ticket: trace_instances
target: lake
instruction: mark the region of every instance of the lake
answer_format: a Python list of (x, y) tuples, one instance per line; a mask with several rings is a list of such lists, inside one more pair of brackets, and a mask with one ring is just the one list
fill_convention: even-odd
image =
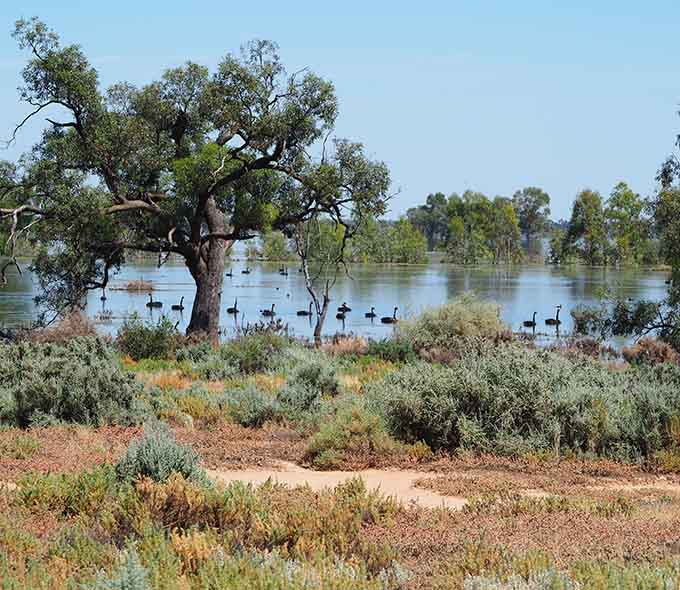
[[(620, 297), (660, 299), (665, 294), (667, 273), (644, 270), (625, 270), (575, 267), (561, 268), (540, 265), (463, 268), (451, 265), (435, 263), (421, 266), (355, 265), (350, 266), (351, 276), (340, 276), (332, 292), (333, 304), (324, 331), (327, 336), (344, 331), (375, 338), (386, 337), (394, 327), (364, 318), (364, 312), (375, 306), (378, 317), (392, 314), (393, 307), (398, 305), (400, 318), (413, 316), (425, 308), (442, 304), (469, 290), (501, 305), (501, 317), (515, 330), (536, 311), (539, 330), (552, 334), (552, 330), (544, 325), (544, 319), (554, 316), (556, 304), (563, 304), (561, 333), (567, 333), (573, 328), (569, 310), (580, 303), (595, 303), (603, 287), (609, 287)], [(112, 320), (100, 324), (103, 332), (114, 333), (125, 318), (136, 312), (142, 317), (156, 320), (164, 313), (183, 328), (187, 325), (194, 293), (193, 282), (183, 262), (171, 260), (160, 269), (151, 260), (128, 264), (110, 284), (105, 302), (100, 301), (101, 291), (89, 293), (86, 312), (95, 319), (102, 310), (112, 313)], [(294, 265), (288, 266), (289, 276), (278, 275), (279, 264), (233, 261), (226, 266), (233, 269), (233, 278), (225, 277), (221, 323), (227, 336), (234, 333), (236, 320), (225, 311), (238, 298), (239, 322), (252, 323), (261, 319), (260, 310), (276, 304), (277, 316), (289, 325), (290, 332), (296, 336), (311, 337), (312, 325), (308, 318), (298, 317), (295, 311), (308, 308), (309, 300), (302, 276)], [(25, 261), (24, 275), (8, 274), (9, 284), (0, 288), (0, 326), (19, 326), (33, 319), (35, 287)], [(137, 279), (150, 280), (154, 286), (153, 298), (163, 302), (163, 309), (151, 311), (145, 306), (148, 294), (118, 290), (128, 282)], [(351, 309), (344, 324), (335, 318), (335, 309), (345, 301)], [(183, 313), (171, 311), (170, 306), (179, 302), (183, 295), (185, 309)], [(247, 264), (253, 271), (248, 275), (240, 274)]]

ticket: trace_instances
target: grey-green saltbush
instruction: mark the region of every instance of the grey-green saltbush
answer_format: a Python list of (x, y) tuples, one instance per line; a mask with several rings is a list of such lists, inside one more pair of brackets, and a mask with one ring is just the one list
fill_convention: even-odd
[(401, 322), (399, 326), (399, 336), (411, 344), (416, 351), (425, 350), (435, 348), (454, 349), (460, 347), (468, 340), (484, 340), (493, 339), (508, 329), (500, 319), (498, 304), (481, 300), (471, 294), (465, 294), (459, 298), (442, 306), (427, 310), (415, 319)]
[(132, 480), (142, 477), (148, 477), (159, 482), (163, 482), (173, 473), (179, 473), (185, 478), (202, 484), (207, 482), (207, 477), (204, 470), (200, 467), (198, 454), (188, 446), (178, 444), (173, 437), (166, 425), (159, 422), (151, 422), (146, 425), (143, 436), (130, 444), (126, 452), (116, 465), (116, 474), (122, 480)]
[(22, 343), (0, 347), (0, 419), (3, 423), (25, 427), (33, 423), (68, 422), (96, 425), (106, 423), (131, 424), (141, 420), (146, 411), (141, 402), (143, 387), (132, 374), (122, 370), (117, 359), (108, 345), (97, 338), (80, 337), (61, 344), (38, 344)]
[(218, 403), (226, 408), (231, 418), (241, 425), (247, 427), (259, 427), (267, 421), (276, 418), (280, 412), (280, 406), (276, 399), (253, 386), (226, 392), (218, 398)]
[(101, 575), (98, 578), (94, 587), (95, 590), (151, 590), (151, 586), (148, 580), (148, 573), (142, 564), (134, 547), (130, 547), (129, 549), (125, 550), (121, 556), (121, 560), (115, 571), (108, 577)]
[(279, 391), (278, 396), (282, 411), (290, 418), (294, 420), (302, 420), (306, 415), (318, 413), (323, 399), (337, 396), (340, 389), (340, 384), (334, 364), (327, 358), (317, 355), (302, 362), (293, 369), (284, 387)]
[(391, 433), (399, 439), (408, 442), (426, 441), (433, 449), (488, 451), (510, 454), (539, 450), (567, 450), (629, 460), (645, 458), (670, 444), (667, 427), (672, 416), (680, 414), (680, 388), (671, 380), (665, 380), (662, 369), (615, 371), (589, 359), (572, 360), (551, 352), (532, 350), (513, 345), (498, 345), (465, 354), (454, 365), (445, 367), (423, 363), (412, 364), (387, 375), (383, 381), (373, 384), (367, 392), (369, 404), (383, 416)]

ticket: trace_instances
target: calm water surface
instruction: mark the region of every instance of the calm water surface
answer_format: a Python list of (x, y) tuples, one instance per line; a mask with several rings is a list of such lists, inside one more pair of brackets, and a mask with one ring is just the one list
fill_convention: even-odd
[[(573, 328), (569, 310), (580, 303), (594, 303), (603, 287), (609, 287), (619, 296), (637, 298), (660, 298), (664, 296), (666, 273), (641, 270), (592, 269), (584, 268), (556, 268), (545, 266), (520, 266), (509, 268), (463, 268), (441, 264), (424, 266), (353, 265), (350, 276), (341, 276), (333, 290), (333, 312), (326, 321), (325, 332), (328, 336), (343, 331), (378, 338), (389, 335), (394, 327), (365, 319), (363, 314), (374, 305), (378, 316), (391, 315), (394, 305), (399, 307), (401, 317), (413, 316), (425, 308), (442, 304), (469, 290), (501, 305), (501, 317), (516, 330), (537, 311), (538, 330), (547, 331), (543, 319), (553, 316), (556, 304), (563, 304), (561, 333), (568, 333)], [(193, 282), (184, 264), (179, 261), (171, 261), (159, 269), (152, 261), (128, 264), (109, 286), (105, 303), (100, 301), (101, 292), (90, 293), (86, 310), (95, 319), (102, 310), (112, 313), (111, 320), (100, 324), (103, 331), (115, 332), (124, 319), (136, 312), (143, 318), (157, 319), (163, 314), (178, 322), (180, 328), (186, 328), (194, 295)], [(248, 263), (252, 270), (248, 276), (240, 273), (247, 263), (236, 261), (231, 264), (233, 278), (225, 277), (221, 323), (226, 335), (232, 334), (237, 322), (252, 323), (261, 319), (260, 310), (276, 304), (277, 316), (287, 323), (295, 336), (311, 337), (313, 327), (307, 318), (297, 316), (295, 311), (308, 308), (309, 301), (302, 276), (293, 265), (287, 277), (278, 274), (279, 263)], [(33, 299), (35, 288), (29, 270), (24, 270), (24, 275), (9, 275), (9, 284), (0, 289), (0, 326), (19, 326), (35, 317)], [(154, 286), (153, 298), (163, 302), (163, 309), (151, 312), (145, 305), (148, 300), (147, 293), (133, 293), (119, 289), (129, 281), (138, 279), (150, 280)], [(345, 302), (352, 308), (344, 324), (335, 318), (335, 308)], [(241, 311), (236, 321), (225, 309), (234, 303), (236, 297)], [(170, 306), (179, 302), (183, 295), (185, 309), (183, 313), (171, 311)]]

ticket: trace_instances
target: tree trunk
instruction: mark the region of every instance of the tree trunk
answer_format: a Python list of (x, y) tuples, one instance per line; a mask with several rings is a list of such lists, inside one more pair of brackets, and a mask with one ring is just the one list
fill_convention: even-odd
[(207, 261), (202, 261), (198, 264), (198, 268), (189, 268), (196, 283), (196, 295), (194, 300), (190, 322), (187, 331), (187, 335), (194, 335), (206, 338), (214, 342), (219, 341), (219, 328), (226, 253), (228, 244), (222, 240), (214, 240), (208, 252)]
[(327, 280), (323, 297), (323, 301), (320, 307), (315, 295), (313, 296), (315, 301), (317, 313), (316, 322), (313, 335), (314, 335), (314, 341), (317, 348), (321, 346), (322, 342), (322, 331), (329, 307), (330, 302), (329, 289), (329, 283)]

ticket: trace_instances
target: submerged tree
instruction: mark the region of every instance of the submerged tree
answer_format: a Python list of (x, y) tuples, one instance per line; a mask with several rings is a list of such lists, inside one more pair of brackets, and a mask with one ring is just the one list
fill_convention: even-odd
[(574, 203), (571, 216), (562, 249), (563, 255), (576, 254), (588, 265), (596, 265), (605, 264), (608, 246), (606, 225), (602, 197), (598, 192), (586, 189), (579, 193)]
[(550, 197), (543, 189), (536, 187), (527, 187), (514, 193), (512, 200), (517, 216), (520, 229), (527, 241), (528, 249), (531, 251), (535, 246), (536, 240), (543, 236), (548, 229), (549, 225), (550, 207)]
[(385, 164), (367, 159), (360, 144), (331, 138), (338, 105), (332, 84), (305, 70), (287, 75), (272, 42), (256, 41), (247, 46), (240, 57), (226, 56), (213, 73), (193, 62), (165, 72), (159, 80), (139, 88), (123, 82), (101, 90), (96, 72), (78, 45), (62, 46), (57, 35), (36, 19), (16, 22), (15, 36), (21, 47), (29, 49), (32, 55), (24, 70), (20, 98), (32, 107), (31, 113), (15, 128), (14, 137), (28, 119), (49, 111), (48, 125), (35, 148), (14, 166), (0, 166), (0, 215), (12, 240), (29, 229), (41, 249), (33, 264), (42, 289), (41, 301), (55, 308), (79, 305), (86, 290), (104, 287), (130, 251), (155, 252), (161, 265), (172, 253), (183, 258), (195, 282), (196, 292), (188, 332), (217, 337), (225, 256), (235, 241), (253, 238), (256, 231), (287, 230), (322, 213), (342, 226), (349, 217), (384, 214), (390, 178)]

